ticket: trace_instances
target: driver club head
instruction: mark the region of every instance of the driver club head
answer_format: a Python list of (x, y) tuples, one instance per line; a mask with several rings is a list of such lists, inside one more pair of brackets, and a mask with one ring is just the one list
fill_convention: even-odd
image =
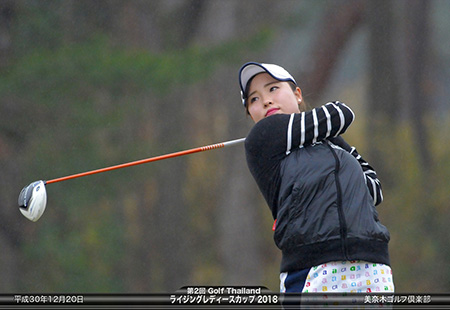
[(23, 188), (19, 195), (18, 201), (19, 209), (24, 216), (35, 223), (42, 215), (45, 210), (46, 206), (47, 198), (46, 190), (44, 181), (40, 180), (32, 183), (29, 185)]

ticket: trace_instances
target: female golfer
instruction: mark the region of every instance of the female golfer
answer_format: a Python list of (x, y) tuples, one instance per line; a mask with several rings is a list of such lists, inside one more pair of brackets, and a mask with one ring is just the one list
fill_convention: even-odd
[(248, 167), (271, 210), (274, 220), (274, 239), (277, 246), (282, 252), (280, 292), (394, 292), (394, 286), (388, 251), (389, 232), (379, 221), (375, 206), (382, 202), (381, 185), (374, 170), (358, 153), (355, 148), (349, 146), (340, 136), (347, 130), (354, 118), (352, 110), (344, 104), (336, 101), (308, 111), (304, 110), (302, 93), (295, 80), (285, 69), (277, 65), (252, 62), (243, 65), (239, 72), (239, 80), (244, 107), (255, 123), (245, 142), (245, 147)]

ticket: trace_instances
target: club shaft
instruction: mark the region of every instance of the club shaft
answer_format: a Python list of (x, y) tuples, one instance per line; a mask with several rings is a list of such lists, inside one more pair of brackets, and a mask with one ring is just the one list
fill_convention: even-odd
[(85, 172), (80, 173), (67, 176), (45, 181), (45, 184), (55, 183), (86, 176), (105, 172), (119, 169), (134, 166), (148, 163), (152, 162), (186, 155), (201, 152), (225, 147), (230, 146), (244, 142), (246, 138), (239, 138), (241, 139), (232, 140), (200, 147), (190, 149), (158, 156), (149, 158), (126, 163)]

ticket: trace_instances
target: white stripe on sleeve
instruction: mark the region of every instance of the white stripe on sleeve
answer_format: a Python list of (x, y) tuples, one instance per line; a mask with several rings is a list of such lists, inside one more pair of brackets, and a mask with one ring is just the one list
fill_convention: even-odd
[(305, 113), (303, 113), (305, 112), (301, 113), (301, 133), (300, 137), (301, 135), (300, 147), (304, 147), (303, 146), (305, 142)]
[(327, 130), (326, 137), (329, 137), (331, 132), (332, 126), (331, 121), (331, 117), (329, 112), (326, 106), (323, 106), (323, 110), (326, 116), (327, 120)]
[(376, 205), (378, 200), (377, 189), (377, 187), (374, 180), (370, 179), (371, 185), (372, 183), (373, 199), (375, 205)]
[(340, 127), (338, 131), (335, 136), (338, 136), (342, 130), (344, 126), (345, 120), (344, 115), (342, 111), (339, 107), (339, 106), (334, 103), (331, 104), (335, 107), (339, 114), (340, 120)]
[(287, 140), (287, 146), (286, 155), (290, 154), (291, 150), (292, 142), (292, 130), (293, 122), (295, 114), (296, 113), (292, 113), (290, 117), (289, 124), (288, 123)]
[(312, 111), (314, 127), (314, 137), (312, 142), (313, 144), (317, 142), (318, 134), (318, 122), (317, 111), (318, 110), (314, 109)]

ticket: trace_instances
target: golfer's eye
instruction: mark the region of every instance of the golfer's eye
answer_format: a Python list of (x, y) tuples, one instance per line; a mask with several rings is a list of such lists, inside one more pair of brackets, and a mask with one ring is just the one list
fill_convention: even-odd
[(278, 86), (273, 86), (270, 88), (270, 92), (272, 92), (276, 90), (277, 88), (278, 90)]
[(251, 97), (250, 99), (250, 103), (253, 103), (259, 99), (258, 97)]

